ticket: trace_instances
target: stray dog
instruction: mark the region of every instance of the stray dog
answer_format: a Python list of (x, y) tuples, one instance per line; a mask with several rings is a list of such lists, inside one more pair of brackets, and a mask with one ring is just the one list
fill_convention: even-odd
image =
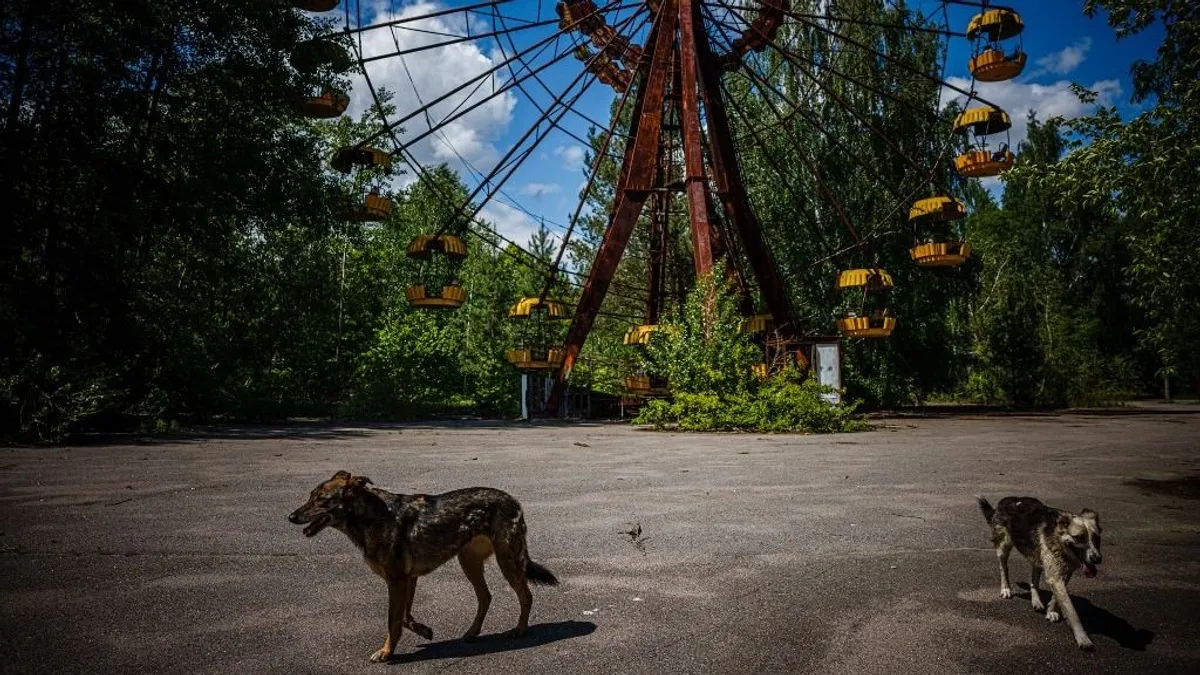
[(519, 624), (507, 634), (515, 638), (526, 633), (532, 598), (528, 583), (555, 585), (559, 582), (551, 571), (529, 559), (526, 543), (526, 526), (520, 504), (512, 496), (500, 490), (483, 487), (466, 488), (435, 495), (416, 494), (403, 495), (368, 486), (369, 478), (339, 471), (313, 489), (307, 502), (287, 517), (293, 524), (307, 524), (302, 533), (311, 538), (329, 525), (347, 535), (363, 553), (367, 565), (387, 583), (389, 606), (387, 634), (383, 646), (370, 657), (371, 662), (385, 662), (392, 656), (405, 626), (426, 639), (432, 639), (432, 630), (412, 619), (411, 610), (417, 578), (429, 573), (455, 556), (475, 591), (478, 603), (475, 619), (463, 638), (470, 641), (478, 636), (492, 599), (484, 577), (484, 563), (494, 552), (500, 570), (520, 600)]
[[(1005, 497), (994, 509), (984, 497), (976, 497), (985, 518), (992, 527), (992, 539), (1000, 564), (1001, 597), (1010, 598), (1012, 594), (1009, 578), (1008, 557), (1014, 545), (1031, 563), (1030, 589), (1032, 605), (1035, 611), (1045, 610), (1047, 621), (1054, 622), (1060, 621), (1059, 609), (1067, 619), (1079, 648), (1090, 651), (1094, 646), (1083, 627), (1067, 592), (1067, 584), (1076, 569), (1082, 569), (1084, 576), (1091, 578), (1097, 575), (1097, 565), (1101, 563), (1101, 530), (1098, 513), (1086, 508), (1076, 514), (1049, 507), (1033, 497)], [(1043, 605), (1038, 589), (1040, 575), (1054, 594), (1048, 607)]]

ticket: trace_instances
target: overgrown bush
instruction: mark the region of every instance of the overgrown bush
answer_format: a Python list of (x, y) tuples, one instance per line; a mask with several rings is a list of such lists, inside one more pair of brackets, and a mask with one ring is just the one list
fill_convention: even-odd
[(870, 426), (861, 416), (854, 413), (854, 405), (832, 404), (821, 397), (831, 389), (803, 377), (793, 369), (772, 377), (753, 392), (727, 394), (678, 392), (672, 400), (651, 400), (640, 412), (634, 422), (653, 425), (657, 429), (673, 427), (683, 431), (730, 431), (737, 430), (767, 432), (806, 431), (816, 433), (827, 433), (866, 430)]
[(804, 431), (822, 433), (868, 429), (867, 423), (853, 412), (858, 404), (832, 403), (821, 397), (833, 391), (790, 367), (762, 382), (751, 373), (751, 365), (759, 358), (759, 349), (741, 329), (742, 319), (730, 286), (707, 277), (700, 280), (678, 316), (665, 318), (662, 329), (654, 333), (644, 357), (646, 371), (668, 378), (674, 399), (648, 401), (633, 422), (659, 428), (673, 427), (687, 431), (742, 430), (768, 432)]

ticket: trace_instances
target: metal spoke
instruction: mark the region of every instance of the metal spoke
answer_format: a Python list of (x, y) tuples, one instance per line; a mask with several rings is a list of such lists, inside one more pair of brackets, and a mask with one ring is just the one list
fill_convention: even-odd
[[(386, 122), (381, 129), (358, 143), (355, 147), (360, 148), (381, 137), (407, 121), (426, 112), (435, 105), (443, 102), (473, 84), (479, 85), (516, 60), (521, 60), (536, 49), (546, 47), (558, 37), (573, 30), (587, 18), (601, 14), (602, 10), (598, 10), (582, 17), (529, 47), (465, 82), (426, 104), (395, 121)], [(475, 108), (489, 100), (515, 87), (515, 83), (510, 82), (494, 92), (488, 97), (470, 108)], [(542, 71), (571, 52), (566, 52), (534, 70), (530, 74)], [(618, 0), (614, 1), (605, 7), (615, 7)], [(527, 79), (531, 75), (526, 75), (523, 79)]]
[[(920, 174), (925, 172), (926, 168), (920, 166), (898, 147), (892, 139), (874, 124), (868, 120), (837, 92), (801, 67), (800, 71), (816, 84), (823, 92), (834, 100), (841, 108), (849, 113), (867, 129), (881, 139), (891, 151), (902, 159)], [(775, 41), (764, 35), (767, 45), (773, 47), (779, 53), (795, 63), (797, 58), (779, 47)], [(933, 171), (925, 179), (936, 189), (943, 189), (933, 178)], [(720, 4), (728, 6), (723, 0), (717, 0)]]

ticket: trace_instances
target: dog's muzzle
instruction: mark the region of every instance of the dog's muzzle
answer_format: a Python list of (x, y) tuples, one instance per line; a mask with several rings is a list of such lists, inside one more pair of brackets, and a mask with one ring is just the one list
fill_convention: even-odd
[(313, 518), (306, 517), (298, 512), (294, 512), (288, 516), (289, 522), (296, 524), (307, 524), (302, 533), (307, 537), (313, 537), (327, 526), (332, 521), (332, 517), (328, 514), (320, 514)]

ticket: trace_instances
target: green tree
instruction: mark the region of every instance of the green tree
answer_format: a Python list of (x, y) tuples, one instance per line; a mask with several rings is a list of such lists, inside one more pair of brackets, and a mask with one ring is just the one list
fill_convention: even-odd
[[(1133, 64), (1134, 101), (1151, 104), (1129, 121), (1122, 121), (1115, 107), (1098, 108), (1094, 114), (1063, 123), (1072, 139), (1061, 162), (1048, 166), (1030, 167), (1028, 180), (1059, 196), (1058, 201), (1124, 222), (1121, 245), (1128, 250), (1129, 260), (1122, 266), (1134, 306), (1144, 314), (1145, 322), (1138, 332), (1139, 343), (1153, 357), (1160, 377), (1184, 376), (1188, 380), (1200, 374), (1200, 356), (1194, 346), (1200, 342), (1200, 282), (1192, 272), (1200, 261), (1200, 203), (1195, 186), (1200, 185), (1200, 61), (1194, 57), (1200, 48), (1200, 8), (1194, 4), (1148, 0), (1088, 0), (1084, 10), (1091, 16), (1104, 9), (1119, 39), (1159, 24), (1165, 36), (1154, 59)], [(1086, 102), (1095, 103), (1095, 95), (1077, 87), (1077, 94)]]
[(1135, 387), (1131, 358), (1137, 324), (1126, 299), (1123, 279), (1111, 273), (1122, 266), (1126, 253), (1121, 244), (1122, 223), (1103, 212), (1081, 205), (1064, 202), (1038, 182), (1029, 180), (1030, 172), (1059, 163), (1065, 147), (1061, 119), (1042, 123), (1030, 115), (1027, 138), (1018, 149), (1017, 169), (1006, 175), (1003, 208), (980, 211), (968, 220), (968, 233), (980, 261), (980, 287), (967, 305), (975, 355), (966, 392), (985, 402), (1003, 402), (1021, 405), (1059, 405), (1103, 402), (1119, 399)]
[(168, 408), (204, 413), (219, 408), (232, 382), (257, 375), (257, 367), (239, 368), (266, 326), (254, 280), (264, 260), (262, 242), (310, 235), (294, 230), (330, 228), (331, 183), (323, 178), (318, 140), (290, 107), (297, 92), (321, 86), (325, 74), (301, 75), (286, 65), (292, 48), (318, 28), (285, 3), (263, 0), (248, 2), (72, 2), (19, 0), (6, 4), (0, 35), (0, 94), (4, 107), (0, 131), (0, 188), (10, 221), (0, 263), (0, 312), (6, 326), (0, 351), (0, 416), (5, 431), (58, 438), (77, 420), (110, 412), (155, 413)]

